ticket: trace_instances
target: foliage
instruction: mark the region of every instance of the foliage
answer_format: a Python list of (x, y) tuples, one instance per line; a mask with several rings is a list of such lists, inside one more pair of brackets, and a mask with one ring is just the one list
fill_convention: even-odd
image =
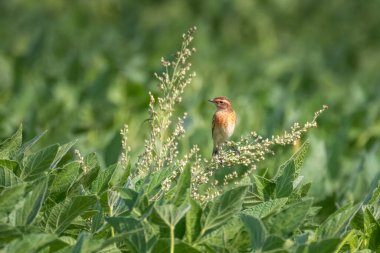
[[(289, 127), (293, 121), (306, 122), (319, 105), (328, 104), (331, 112), (320, 119), (324, 127), (309, 134), (311, 149), (302, 172), (306, 180), (315, 182), (309, 192), (317, 201), (330, 206), (318, 214), (321, 221), (336, 210), (334, 203), (345, 205), (352, 200), (358, 202), (367, 193), (380, 164), (380, 109), (377, 103), (380, 99), (378, 70), (380, 56), (379, 1), (299, 1), (295, 0), (277, 1), (222, 1), (218, 0), (200, 1), (146, 0), (142, 1), (104, 0), (81, 1), (51, 0), (30, 1), (24, 0), (7, 0), (0, 3), (0, 140), (10, 136), (23, 121), (23, 133), (26, 141), (48, 129), (34, 148), (42, 148), (54, 143), (65, 143), (69, 140), (77, 140), (77, 147), (84, 153), (98, 152), (100, 163), (107, 165), (115, 164), (121, 151), (119, 130), (128, 123), (133, 164), (144, 148), (143, 141), (149, 133), (146, 109), (149, 103), (148, 89), (156, 96), (157, 92), (153, 72), (161, 73), (157, 63), (163, 53), (178, 47), (178, 41), (174, 39), (188, 26), (196, 24), (199, 30), (195, 43), (197, 53), (192, 62), (197, 75), (173, 118), (182, 117), (184, 111), (189, 113), (184, 123), (188, 137), (179, 143), (179, 153), (186, 154), (195, 143), (204, 157), (209, 158), (211, 146), (209, 127), (213, 108), (207, 105), (207, 99), (225, 94), (232, 100), (238, 119), (233, 141), (238, 141), (240, 136), (255, 130), (268, 138)], [(290, 155), (289, 150), (281, 150), (274, 159), (270, 159), (256, 172), (261, 175), (265, 173), (273, 174), (280, 163)]]
[[(266, 148), (303, 140), (300, 136), (316, 124), (316, 119), (322, 111), (317, 112), (312, 122), (300, 127), (296, 124), (292, 131), (269, 139), (253, 135), (256, 144), (252, 144), (252, 134), (242, 138), (240, 142), (230, 142), (224, 146), (220, 156), (209, 160), (202, 157), (199, 148), (195, 146), (183, 156), (177, 151), (179, 138), (184, 134), (182, 117), (173, 126), (171, 118), (180, 97), (192, 76), (187, 76), (190, 39), (195, 29), (191, 28), (184, 36), (183, 46), (173, 61), (162, 60), (164, 67), (168, 67), (159, 81), (162, 86), (157, 105), (152, 93), (150, 105), (150, 134), (145, 143), (145, 150), (136, 164), (132, 163), (127, 137), (128, 127), (121, 131), (122, 149), (118, 163), (106, 166), (100, 162), (97, 154), (93, 153), (84, 156), (77, 150), (78, 160), (69, 159), (68, 153), (74, 142), (62, 145), (54, 144), (35, 151), (35, 147), (41, 135), (28, 142), (24, 141), (22, 124), (13, 136), (0, 143), (0, 247), (7, 252), (320, 252), (350, 252), (362, 250), (379, 251), (380, 222), (379, 218), (380, 188), (379, 178), (376, 178), (367, 196), (356, 204), (350, 203), (341, 207), (321, 222), (318, 218), (319, 205), (308, 194), (310, 183), (303, 182), (302, 170), (303, 163), (311, 143), (306, 140), (292, 156), (275, 170), (274, 176), (270, 173), (259, 174), (249, 169), (252, 165), (260, 167), (264, 157), (275, 152)], [(229, 179), (222, 184), (214, 183), (219, 179)], [(217, 194), (209, 194), (209, 189), (217, 189)], [(231, 170), (236, 172), (232, 178), (228, 176)], [(256, 150), (263, 152), (258, 160)], [(234, 145), (238, 145), (238, 152), (234, 151)]]

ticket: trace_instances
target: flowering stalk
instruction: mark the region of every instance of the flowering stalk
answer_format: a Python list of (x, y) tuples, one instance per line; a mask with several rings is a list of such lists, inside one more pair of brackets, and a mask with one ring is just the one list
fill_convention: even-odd
[[(183, 126), (186, 115), (178, 119), (176, 124), (172, 124), (172, 117), (175, 110), (175, 105), (182, 101), (182, 95), (186, 86), (190, 84), (196, 73), (190, 73), (191, 65), (188, 61), (195, 49), (190, 47), (196, 27), (184, 34), (181, 48), (176, 54), (173, 60), (161, 59), (161, 63), (164, 68), (163, 73), (154, 75), (159, 82), (158, 88), (161, 96), (156, 97), (150, 92), (149, 112), (151, 129), (149, 138), (145, 140), (145, 148), (137, 163), (132, 175), (135, 182), (145, 178), (147, 183), (147, 189), (151, 200), (161, 197), (163, 193), (169, 191), (175, 187), (178, 178), (186, 166), (191, 166), (191, 186), (190, 193), (193, 198), (202, 202), (213, 199), (229, 186), (231, 182), (239, 183), (256, 169), (258, 163), (266, 159), (269, 154), (274, 154), (273, 147), (279, 145), (290, 145), (299, 140), (308, 130), (317, 126), (317, 119), (322, 112), (327, 109), (327, 106), (316, 112), (311, 122), (306, 122), (302, 127), (297, 122), (287, 131), (270, 138), (264, 138), (255, 132), (241, 138), (236, 142), (230, 141), (222, 145), (218, 156), (209, 160), (203, 158), (197, 146), (192, 147), (189, 153), (181, 158), (179, 157), (178, 146), (179, 141), (184, 135), (185, 131)], [(215, 178), (215, 173), (219, 170), (227, 167), (231, 168), (231, 172), (225, 175), (222, 181), (218, 182)], [(238, 171), (233, 169), (242, 166), (246, 168), (243, 175), (239, 175)], [(153, 184), (149, 183), (152, 177), (154, 177)], [(161, 188), (157, 190), (157, 182)]]
[(195, 51), (194, 47), (190, 49), (190, 45), (193, 39), (193, 34), (196, 30), (196, 27), (192, 27), (187, 33), (183, 34), (183, 40), (181, 48), (176, 54), (172, 61), (162, 58), (161, 63), (165, 70), (160, 74), (155, 73), (155, 77), (158, 79), (159, 83), (158, 87), (162, 96), (155, 99), (152, 93), (149, 93), (150, 99), (149, 107), (150, 119), (150, 125), (151, 129), (150, 136), (145, 142), (145, 149), (143, 153), (139, 158), (137, 165), (136, 174), (143, 176), (155, 171), (160, 171), (166, 164), (173, 164), (178, 154), (177, 147), (179, 138), (183, 137), (184, 131), (183, 126), (183, 122), (186, 116), (186, 113), (182, 119), (178, 119), (178, 123), (174, 128), (174, 132), (168, 135), (168, 131), (172, 124), (172, 117), (175, 110), (175, 104), (182, 102), (182, 95), (186, 86), (190, 83), (195, 76), (194, 72), (190, 73), (191, 65), (188, 59)]
[[(208, 201), (219, 195), (225, 186), (229, 185), (231, 181), (236, 181), (239, 177), (239, 181), (241, 181), (252, 173), (256, 168), (258, 163), (266, 159), (267, 155), (274, 154), (272, 147), (279, 145), (283, 146), (287, 145), (291, 145), (295, 142), (300, 139), (302, 135), (312, 128), (317, 127), (317, 119), (328, 107), (324, 105), (322, 109), (316, 112), (311, 122), (307, 122), (301, 127), (299, 123), (294, 123), (289, 132), (285, 131), (280, 135), (273, 136), (270, 138), (264, 138), (255, 132), (251, 132), (249, 135), (241, 137), (238, 142), (230, 141), (224, 144), (221, 149), (218, 156), (209, 161), (205, 160), (202, 164), (198, 165), (199, 169), (193, 169), (199, 172), (195, 178), (192, 178), (193, 187), (192, 196), (201, 201)], [(232, 168), (232, 171), (224, 176), (223, 182), (219, 182), (212, 178), (215, 172), (225, 167)], [(239, 175), (233, 168), (238, 166), (243, 166), (247, 168), (243, 175)], [(211, 187), (204, 193), (200, 194), (196, 189), (199, 189), (203, 184), (207, 184)]]

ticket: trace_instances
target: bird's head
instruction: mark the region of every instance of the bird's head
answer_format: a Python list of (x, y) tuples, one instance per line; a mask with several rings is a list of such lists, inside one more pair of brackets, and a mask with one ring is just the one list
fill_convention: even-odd
[(219, 96), (221, 97), (216, 97), (212, 99), (210, 99), (207, 101), (214, 103), (218, 109), (223, 110), (227, 109), (231, 109), (232, 107), (231, 102), (228, 98), (224, 96)]

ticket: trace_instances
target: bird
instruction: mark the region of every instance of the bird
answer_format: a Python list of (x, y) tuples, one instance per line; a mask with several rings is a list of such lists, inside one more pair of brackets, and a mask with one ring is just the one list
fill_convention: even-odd
[(236, 122), (236, 114), (232, 107), (231, 101), (225, 96), (220, 96), (207, 100), (210, 102), (214, 103), (217, 109), (213, 116), (212, 121), (212, 130), (213, 146), (213, 150), (212, 155), (214, 156), (218, 155), (220, 146), (233, 134), (235, 128)]

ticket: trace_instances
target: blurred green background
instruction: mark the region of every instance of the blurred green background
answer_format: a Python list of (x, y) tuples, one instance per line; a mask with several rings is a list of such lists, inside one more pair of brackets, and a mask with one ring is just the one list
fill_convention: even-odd
[(40, 145), (47, 145), (57, 142), (64, 143), (78, 138), (78, 148), (84, 153), (95, 151), (102, 156), (105, 164), (114, 163), (118, 157), (120, 146), (119, 130), (125, 122), (129, 125), (131, 145), (135, 156), (142, 150), (144, 138), (149, 130), (147, 122), (148, 90), (157, 91), (153, 73), (160, 70), (160, 56), (171, 56), (180, 45), (182, 33), (195, 24), (198, 28), (195, 38), (197, 53), (192, 60), (197, 77), (185, 93), (179, 112), (187, 111), (189, 116), (186, 122), (187, 136), (181, 146), (181, 151), (186, 152), (192, 144), (198, 144), (206, 157), (210, 157), (211, 149), (210, 122), (214, 108), (206, 99), (224, 94), (231, 99), (239, 117), (234, 139), (253, 130), (263, 135), (270, 136), (298, 121), (302, 123), (312, 118), (314, 113), (325, 103), (331, 108), (320, 117), (319, 128), (309, 134), (312, 147), (303, 172), (305, 180), (313, 182), (311, 192), (320, 202), (341, 203), (362, 198), (375, 178), (379, 175), (380, 160), (380, 1), (349, 1), (243, 0), (230, 1), (222, 0), (201, 1), (155, 0), (130, 1), (118, 0), (80, 0), (76, 1), (54, 0), (27, 1), (23, 0), (7, 0), (0, 3), (0, 139), (10, 136), (22, 121), (26, 140), (48, 129)]

